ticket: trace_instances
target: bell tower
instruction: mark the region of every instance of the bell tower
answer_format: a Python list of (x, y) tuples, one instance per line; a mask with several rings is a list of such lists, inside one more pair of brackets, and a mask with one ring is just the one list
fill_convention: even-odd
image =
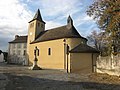
[(34, 41), (35, 39), (36, 41), (36, 39), (40, 33), (44, 31), (45, 29), (45, 23), (42, 18), (41, 15), (40, 10), (38, 9), (35, 15), (31, 21), (29, 22), (28, 31), (27, 45), (27, 54), (28, 62), (27, 62), (30, 66), (29, 57), (30, 57), (29, 54), (31, 50), (31, 46), (30, 43)]
[(29, 41), (28, 42), (30, 43), (36, 39), (39, 34), (45, 30), (45, 23), (42, 19), (41, 14), (39, 9), (38, 9), (35, 15), (31, 21), (29, 23), (28, 35)]

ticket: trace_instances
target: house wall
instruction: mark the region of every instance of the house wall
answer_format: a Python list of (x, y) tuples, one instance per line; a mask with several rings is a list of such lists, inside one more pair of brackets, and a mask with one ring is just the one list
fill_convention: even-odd
[[(9, 55), (14, 55), (15, 54), (19, 56), (20, 57), (24, 56), (24, 49), (26, 52), (27, 47), (27, 43), (9, 43), (9, 53), (8, 51)], [(20, 53), (17, 52), (20, 51)], [(20, 48), (19, 46), (20, 44)]]
[[(69, 67), (69, 72), (70, 70), (70, 65), (69, 65), (67, 65), (67, 62), (68, 60), (68, 63), (69, 64), (70, 60), (70, 56), (66, 54), (68, 53), (66, 53), (67, 51), (67, 44), (70, 47), (69, 50), (73, 49), (75, 47), (81, 43), (85, 43), (87, 42), (83, 39), (77, 38), (63, 38), (63, 39), (52, 40), (41, 42), (36, 43), (32, 44), (30, 44), (31, 42), (35, 40), (35, 38), (40, 32), (41, 31), (45, 30), (44, 29), (43, 27), (43, 30), (40, 30), (39, 26), (37, 26), (39, 25), (37, 24), (41, 22), (36, 21), (38, 20), (33, 20), (35, 21), (30, 22), (28, 29), (28, 33), (27, 46), (27, 57), (29, 61), (29, 63), (28, 61), (29, 65), (33, 65), (34, 63), (34, 50), (36, 46), (37, 46), (37, 47), (39, 50), (39, 56), (37, 56), (38, 60), (38, 64), (41, 68), (45, 68), (60, 69), (67, 69), (67, 66)], [(51, 48), (51, 55), (48, 55), (48, 49)], [(64, 39), (65, 39), (65, 43), (64, 40)]]
[(93, 62), (95, 65), (96, 57), (95, 59), (96, 55), (96, 54), (91, 55), (93, 54), (91, 53), (70, 53), (70, 62), (71, 66), (70, 69), (71, 67), (71, 72), (77, 72), (75, 73), (79, 72), (83, 72), (85, 73), (88, 72), (86, 73), (91, 72), (94, 70), (93, 67)]
[[(55, 40), (43, 42), (36, 43), (34, 44), (30, 44), (29, 51), (29, 59), (30, 63), (32, 63), (33, 65), (34, 61), (34, 50), (36, 46), (37, 46), (37, 47), (39, 50), (39, 56), (37, 56), (38, 61), (38, 65), (42, 68), (46, 68), (57, 69), (64, 69), (64, 44), (62, 39), (58, 39), (60, 40)], [(51, 55), (48, 55), (48, 51), (49, 47), (51, 50)]]
[[(30, 62), (28, 63), (33, 64), (34, 62), (34, 50), (36, 46), (37, 46), (37, 47), (39, 50), (39, 56), (37, 56), (38, 60), (38, 64), (41, 68), (45, 68), (60, 69), (67, 69), (67, 59), (68, 61), (68, 66), (69, 68), (68, 68), (70, 72), (70, 64), (69, 65), (70, 60), (70, 56), (69, 55), (71, 54), (67, 55), (67, 44), (69, 45), (70, 49), (71, 49), (80, 44), (81, 40), (80, 38), (65, 38), (63, 39), (61, 39), (53, 40), (41, 42), (32, 44), (29, 45), (29, 52), (28, 57), (29, 55), (29, 60)], [(48, 49), (51, 48), (51, 55), (48, 55)], [(65, 41), (63, 40), (66, 39), (66, 42), (62, 42)]]
[(27, 43), (9, 43), (9, 49), (8, 53), (9, 61), (7, 62), (11, 63), (22, 64), (24, 63), (26, 65), (27, 64), (26, 61), (27, 63), (26, 59), (27, 61), (26, 57)]
[(86, 43), (86, 40), (81, 38), (65, 38), (66, 40), (66, 44), (68, 44), (70, 48), (69, 47), (70, 50), (82, 43)]
[(70, 66), (71, 68), (70, 63), (70, 54), (68, 55), (66, 54), (67, 52), (67, 44), (69, 47), (69, 51), (77, 46), (82, 43), (86, 43), (86, 40), (79, 38), (65, 38), (66, 42), (65, 43), (65, 49), (64, 47), (65, 51), (65, 56), (64, 59), (65, 57), (64, 62), (65, 60), (64, 65), (65, 68), (63, 69), (67, 69), (67, 62), (68, 64), (68, 72), (70, 72)]
[[(33, 65), (34, 63), (34, 58), (35, 58), (34, 54), (34, 50), (36, 46), (39, 50), (39, 56), (37, 56), (38, 60), (38, 65), (40, 65), (40, 67), (45, 68), (61, 69), (67, 69), (67, 66), (69, 67), (69, 72), (70, 70), (70, 64), (69, 64), (70, 60), (70, 56), (69, 55), (71, 54), (67, 55), (67, 44), (70, 47), (69, 50), (73, 49), (75, 47), (81, 43), (86, 43), (86, 40), (78, 38), (64, 38), (63, 39), (51, 40), (37, 43), (31, 44), (30, 43), (36, 39), (36, 38), (40, 33), (40, 32), (44, 30), (45, 24), (42, 22), (37, 21), (39, 20), (33, 20), (33, 21), (29, 23), (28, 32), (27, 47), (27, 57), (29, 61), (29, 65)], [(51, 48), (51, 55), (48, 55), (48, 49)], [(39, 23), (41, 24), (39, 27), (38, 23)], [(68, 62), (69, 65), (68, 65), (67, 64), (67, 60)], [(43, 26), (43, 29), (42, 26), (41, 27), (42, 24)], [(65, 43), (64, 40), (64, 39), (65, 39)]]
[[(35, 40), (35, 34), (36, 30), (35, 32), (36, 26), (36, 20), (35, 20), (30, 23), (29, 24), (28, 28), (28, 32), (27, 45), (27, 52), (28, 56), (30, 51), (29, 50), (29, 46), (31, 42)], [(30, 56), (26, 57), (29, 58), (29, 57)]]
[[(44, 23), (39, 21), (40, 20), (35, 20), (31, 22), (30, 21), (28, 28), (28, 32), (27, 45), (27, 60), (29, 60), (29, 57), (30, 53), (28, 52), (31, 52), (29, 48), (31, 47), (29, 46), (31, 42), (33, 42), (35, 39), (40, 33), (40, 32), (45, 30), (45, 24)], [(27, 62), (28, 64), (30, 63), (28, 62)]]

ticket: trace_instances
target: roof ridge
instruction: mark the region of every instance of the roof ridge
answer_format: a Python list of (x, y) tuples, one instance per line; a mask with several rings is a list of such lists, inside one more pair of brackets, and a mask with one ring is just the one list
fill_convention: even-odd
[(54, 30), (58, 28), (61, 28), (66, 26), (68, 25), (61, 25), (63, 26), (55, 27), (50, 29), (44, 30), (46, 31), (50, 30)]

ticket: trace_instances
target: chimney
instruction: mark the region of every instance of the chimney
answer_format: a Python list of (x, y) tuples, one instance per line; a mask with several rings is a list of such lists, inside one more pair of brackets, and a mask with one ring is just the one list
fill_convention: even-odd
[(15, 35), (15, 39), (17, 39), (19, 36), (20, 35)]

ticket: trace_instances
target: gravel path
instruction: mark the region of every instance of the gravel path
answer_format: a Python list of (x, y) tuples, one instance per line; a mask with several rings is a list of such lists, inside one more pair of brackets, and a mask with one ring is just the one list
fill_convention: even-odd
[[(0, 84), (0, 90), (120, 90), (120, 81), (116, 79), (119, 77), (112, 78), (114, 77), (111, 78), (105, 75), (104, 76), (99, 74), (100, 75), (92, 74), (68, 74), (63, 71), (57, 70), (46, 70), (48, 69), (34, 71), (27, 69), (29, 68), (25, 66), (11, 65), (7, 65), (4, 64), (0, 65)], [(112, 81), (116, 81), (118, 82), (113, 82), (112, 84)]]
[(3, 75), (5, 74), (0, 73), (0, 90), (5, 90), (5, 86), (8, 84), (8, 80), (7, 76)]

